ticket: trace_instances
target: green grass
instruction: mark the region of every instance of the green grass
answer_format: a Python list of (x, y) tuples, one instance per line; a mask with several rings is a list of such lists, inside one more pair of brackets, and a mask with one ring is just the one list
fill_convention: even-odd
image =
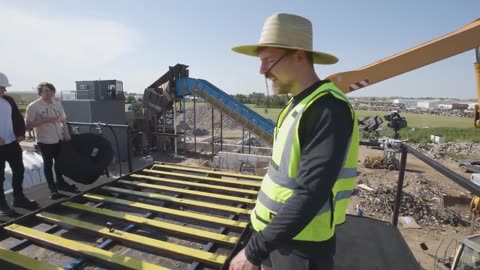
[[(480, 130), (473, 127), (473, 118), (469, 118), (450, 116), (444, 116), (421, 114), (404, 113), (400, 115), (406, 118), (409, 127), (400, 130), (399, 134), (402, 139), (407, 139), (411, 142), (426, 143), (430, 142), (430, 135), (440, 135), (444, 137), (446, 142), (469, 142), (480, 143)], [(366, 116), (373, 116), (377, 115), (382, 117), (389, 114), (389, 112), (376, 111), (365, 111), (357, 110), (357, 118), (361, 119)], [(388, 122), (383, 122), (382, 127), (381, 136), (393, 136), (393, 131), (386, 126)]]
[(426, 143), (430, 142), (430, 135), (440, 135), (445, 137), (445, 142), (467, 142), (480, 143), (480, 129), (471, 127), (469, 128), (408, 128), (401, 130), (400, 133), (401, 138), (407, 139), (411, 142)]
[[(468, 129), (473, 127), (473, 118), (468, 118), (449, 116), (443, 116), (422, 114), (405, 113), (400, 115), (406, 118), (409, 128), (455, 128)], [(281, 110), (281, 108), (260, 108), (253, 104), (245, 104), (250, 108), (266, 118), (276, 121)], [(382, 117), (386, 115), (390, 114), (390, 112), (378, 111), (368, 111), (356, 110), (357, 118), (360, 119), (367, 116), (373, 116), (377, 115)], [(382, 124), (386, 126), (386, 123)]]
[[(438, 128), (442, 127), (455, 128), (473, 128), (473, 119), (469, 118), (449, 116), (444, 116), (424, 114), (402, 113), (401, 112), (401, 116), (406, 118), (408, 123), (408, 127), (413, 128)], [(362, 118), (368, 116), (373, 116), (377, 115), (382, 117), (386, 115), (390, 114), (390, 112), (380, 111), (370, 111), (356, 110), (357, 118), (361, 119)]]
[(254, 104), (244, 104), (247, 106), (251, 109), (258, 113), (264, 117), (273, 121), (276, 122), (280, 113), (282, 109), (283, 108), (268, 108), (256, 107), (256, 105)]
[[(423, 114), (404, 113), (400, 115), (406, 118), (409, 127), (400, 130), (400, 135), (402, 139), (407, 139), (411, 142), (426, 143), (430, 142), (430, 135), (440, 135), (444, 136), (446, 142), (471, 142), (480, 143), (480, 129), (473, 128), (473, 119), (460, 117)], [(270, 108), (258, 107), (254, 104), (244, 104), (264, 117), (276, 122), (282, 108)], [(373, 116), (377, 115), (383, 117), (391, 113), (384, 111), (367, 111), (357, 110), (357, 118), (361, 119), (366, 116)], [(381, 136), (393, 136), (393, 132), (387, 125), (386, 120), (382, 125)], [(193, 102), (186, 102), (186, 109), (193, 108)], [(197, 102), (197, 106), (205, 106), (205, 102)]]
[(22, 105), (18, 104), (17, 105), (17, 106), (22, 114), (23, 115), (25, 114), (27, 105), (23, 104)]
[[(471, 142), (480, 143), (480, 129), (473, 128), (473, 119), (460, 117), (422, 114), (405, 113), (400, 115), (406, 118), (409, 127), (403, 129), (399, 132), (402, 139), (407, 139), (411, 142), (426, 143), (430, 142), (430, 135), (440, 135), (444, 136), (446, 142)], [(280, 108), (259, 108), (252, 104), (248, 104), (246, 105), (261, 115), (271, 120), (276, 121), (281, 110)], [(357, 118), (362, 118), (366, 116), (373, 116), (377, 115), (382, 117), (391, 113), (390, 112), (378, 111), (365, 111), (357, 110)], [(381, 133), (382, 136), (393, 136), (393, 131), (387, 127), (387, 122), (385, 121), (382, 125), (383, 129)]]

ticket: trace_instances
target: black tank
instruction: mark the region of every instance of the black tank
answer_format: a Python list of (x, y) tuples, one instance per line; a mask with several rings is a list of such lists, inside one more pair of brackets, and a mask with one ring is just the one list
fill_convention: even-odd
[(72, 140), (64, 143), (58, 161), (62, 174), (76, 182), (83, 184), (90, 184), (94, 182), (103, 174), (113, 158), (113, 149), (109, 141), (100, 135), (88, 133), (81, 134), (72, 134)]

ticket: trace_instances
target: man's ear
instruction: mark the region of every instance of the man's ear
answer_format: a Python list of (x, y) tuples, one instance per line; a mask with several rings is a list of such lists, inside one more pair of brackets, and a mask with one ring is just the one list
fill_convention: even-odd
[(295, 60), (295, 62), (301, 63), (300, 62), (308, 61), (307, 53), (303, 51), (298, 51), (298, 50), (294, 52), (293, 56)]

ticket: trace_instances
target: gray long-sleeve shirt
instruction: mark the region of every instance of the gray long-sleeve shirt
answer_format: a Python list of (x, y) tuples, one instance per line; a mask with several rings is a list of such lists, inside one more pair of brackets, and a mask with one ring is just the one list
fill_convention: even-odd
[[(333, 185), (342, 166), (352, 132), (354, 119), (352, 119), (351, 112), (347, 104), (331, 95), (327, 94), (310, 105), (303, 114), (299, 126), (299, 132), (301, 156), (299, 172), (297, 179), (299, 186), (294, 193), (286, 202), (281, 210), (263, 231), (254, 233), (246, 247), (246, 255), (249, 261), (257, 265), (273, 250), (283, 246), (288, 246), (305, 254), (320, 254), (317, 252), (327, 252), (331, 254), (335, 254), (335, 237), (323, 242), (300, 241), (292, 240), (314, 217), (319, 210), (331, 197)], [(293, 98), (292, 108), (320, 86), (329, 81), (318, 81), (298, 95)]]

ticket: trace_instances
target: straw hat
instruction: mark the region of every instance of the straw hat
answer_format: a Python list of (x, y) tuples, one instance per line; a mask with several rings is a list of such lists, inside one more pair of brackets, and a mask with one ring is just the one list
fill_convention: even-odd
[(281, 48), (306, 51), (313, 53), (314, 63), (317, 64), (333, 64), (339, 61), (337, 57), (323, 52), (314, 51), (312, 48), (313, 44), (312, 31), (312, 24), (308, 19), (294, 14), (277, 13), (266, 19), (264, 24), (259, 43), (255, 45), (245, 45), (232, 48), (232, 50), (239, 53), (258, 57), (258, 47), (268, 47)]

